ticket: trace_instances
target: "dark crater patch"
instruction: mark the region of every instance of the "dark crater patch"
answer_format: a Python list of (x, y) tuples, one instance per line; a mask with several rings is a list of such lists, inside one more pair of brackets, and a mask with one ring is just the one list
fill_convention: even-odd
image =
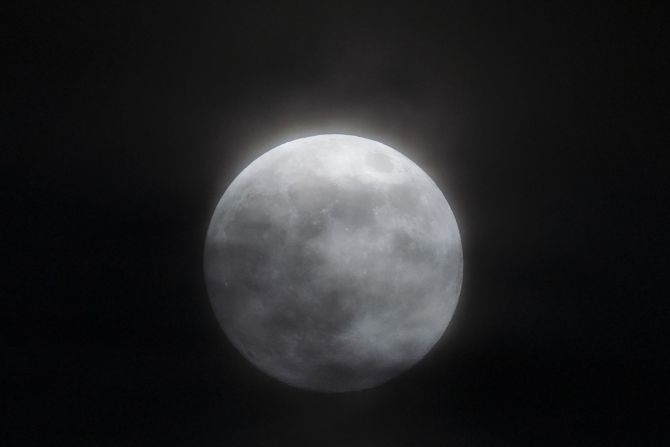
[(356, 228), (369, 226), (375, 224), (376, 220), (374, 212), (374, 207), (384, 202), (383, 196), (378, 192), (364, 185), (358, 183), (345, 189), (341, 189), (338, 195), (338, 201), (334, 203), (331, 212), (331, 216), (335, 219), (345, 224)]
[(368, 154), (365, 159), (365, 162), (372, 168), (377, 171), (381, 172), (386, 173), (390, 172), (393, 168), (393, 164), (389, 156), (382, 153), (377, 152), (373, 152)]

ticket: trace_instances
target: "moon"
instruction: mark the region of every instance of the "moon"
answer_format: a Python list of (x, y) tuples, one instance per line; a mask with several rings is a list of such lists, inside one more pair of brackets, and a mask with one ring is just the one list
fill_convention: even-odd
[(204, 261), (206, 283), (214, 313), (230, 341), (256, 368), (294, 387), (324, 392), (347, 392), (375, 387), (402, 373), (424, 357), (441, 337), (453, 315), (460, 294), (463, 265), (461, 242), (456, 220), (447, 200), (429, 176), (410, 159), (380, 142), (349, 135), (319, 135), (290, 141), (265, 153), (245, 168), (226, 190), (214, 211), (206, 238)]

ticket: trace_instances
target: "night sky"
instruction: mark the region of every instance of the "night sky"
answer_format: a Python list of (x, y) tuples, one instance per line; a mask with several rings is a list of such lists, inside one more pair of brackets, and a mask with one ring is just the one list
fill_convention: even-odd
[[(667, 289), (668, 247), (665, 234), (670, 226), (668, 164), (661, 159), (670, 146), (668, 16), (658, 2), (610, 2), (604, 6), (535, 2), (377, 2), (218, 2), (197, 6), (191, 3), (91, 2), (87, 5), (23, 2), (5, 12), (0, 40), (3, 51), (1, 190), (2, 203), (3, 303), (2, 397), (5, 426), (2, 445), (121, 446), (532, 446), (663, 445), (667, 440), (667, 380), (670, 375), (670, 306)], [(206, 229), (218, 199), (240, 170), (262, 153), (287, 140), (322, 133), (348, 133), (382, 141), (409, 156), (431, 176), (446, 195), (461, 228), (465, 264), (462, 297), (451, 325), (430, 354), (406, 373), (375, 389), (346, 394), (322, 394), (291, 388), (254, 369), (227, 341), (210, 308), (201, 267)]]

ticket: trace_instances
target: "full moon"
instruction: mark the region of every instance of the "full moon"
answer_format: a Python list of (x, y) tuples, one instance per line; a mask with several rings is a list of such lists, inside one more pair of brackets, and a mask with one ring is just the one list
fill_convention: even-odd
[(265, 153), (245, 168), (226, 190), (215, 209), (207, 234), (204, 259), (206, 282), (213, 310), (230, 342), (257, 368), (285, 383), (305, 389), (327, 392), (353, 391), (375, 387), (400, 374), (422, 359), (441, 337), (455, 311), (461, 287), (463, 262), (460, 235), (454, 215), (442, 192), (423, 170), (401, 153), (379, 142), (350, 135), (319, 135), (290, 141)]

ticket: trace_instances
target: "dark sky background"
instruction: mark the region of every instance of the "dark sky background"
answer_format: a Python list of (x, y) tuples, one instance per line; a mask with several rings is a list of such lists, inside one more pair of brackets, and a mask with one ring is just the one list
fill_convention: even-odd
[[(216, 2), (197, 6), (191, 3), (85, 2), (90, 4), (24, 2), (5, 10), (0, 40), (3, 50), (1, 183), (2, 211), (3, 312), (2, 396), (6, 445), (117, 446), (526, 446), (663, 445), (668, 439), (666, 382), (670, 372), (667, 231), (670, 225), (668, 165), (661, 159), (670, 146), (668, 15), (658, 2), (610, 2), (604, 6), (535, 2), (377, 2)], [(452, 324), (430, 355), (409, 371), (377, 389), (332, 396), (290, 388), (254, 369), (226, 340), (210, 308), (202, 272), (203, 245), (208, 221), (221, 194), (240, 170), (261, 153), (294, 137), (330, 132), (349, 133), (380, 140), (404, 152), (428, 172), (448, 197), (462, 231), (465, 261), (464, 289)]]

